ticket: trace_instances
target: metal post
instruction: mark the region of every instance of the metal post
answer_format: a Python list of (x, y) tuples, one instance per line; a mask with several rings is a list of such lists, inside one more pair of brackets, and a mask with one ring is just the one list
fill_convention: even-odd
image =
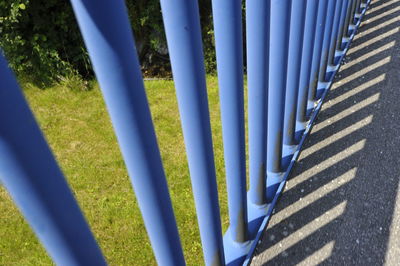
[[(343, 0), (337, 0), (336, 7), (334, 13), (333, 23), (332, 28), (328, 50), (327, 66), (326, 68), (321, 70), (321, 71), (325, 71), (323, 75), (325, 80), (329, 82), (333, 77), (333, 71), (336, 70), (334, 60), (335, 62), (336, 45), (339, 28), (340, 24), (341, 16), (342, 12)], [(324, 86), (324, 89), (326, 89), (326, 86)], [(329, 66), (330, 68), (327, 67)]]
[(56, 264), (61, 265), (107, 265), (78, 205), (71, 192), (66, 181), (53, 156), (33, 116), (13, 75), (0, 51), (0, 74), (1, 78), (0, 89), (0, 182), (7, 190)]
[(158, 263), (165, 265), (184, 265), (184, 260), (177, 228), (154, 130), (148, 105), (133, 37), (126, 10), (123, 0), (110, 1), (82, 0), (71, 0), (75, 13), (108, 109), (116, 134), (131, 180), (154, 252)]
[[(332, 37), (333, 33), (335, 15), (338, 8), (337, 8), (341, 0), (329, 0), (327, 9), (325, 25), (325, 29), (323, 33), (323, 39), (320, 57), (320, 61), (318, 71), (318, 81), (322, 83), (326, 83), (326, 75), (328, 63), (328, 56)], [(315, 95), (313, 99), (309, 100), (315, 100), (319, 99), (318, 91), (314, 91)], [(318, 90), (318, 86), (314, 89)]]
[(224, 252), (223, 247), (215, 169), (208, 105), (200, 25), (198, 5), (197, 1), (177, 0), (161, 0), (161, 6), (173, 73), (186, 148), (195, 201), (204, 257), (206, 265), (224, 265)]
[(283, 141), (285, 145), (294, 145), (298, 144), (295, 138), (297, 102), (298, 97), (301, 68), (300, 69), (302, 56), (304, 35), (305, 31), (305, 24), (307, 1), (305, 0), (297, 0), (292, 2), (290, 25), (289, 47), (288, 58), (287, 82), (286, 91), (284, 128)]
[(355, 14), (357, 18), (357, 20), (359, 19), (357, 15), (359, 15), (361, 12), (361, 0), (356, 0), (356, 7)]
[(282, 173), (282, 145), (285, 101), (286, 83), (288, 59), (290, 19), (291, 7), (291, 0), (271, 0), (270, 22), (269, 65), (268, 102), (268, 116), (267, 139), (267, 201), (271, 202), (283, 177)]
[(355, 0), (349, 0), (348, 8), (346, 14), (345, 23), (343, 31), (343, 39), (346, 39), (350, 37), (352, 33), (352, 31), (350, 28), (351, 23), (353, 18), (352, 17), (353, 11), (355, 7)]
[(331, 3), (337, 0), (320, 0), (318, 9), (317, 24), (315, 36), (314, 49), (312, 61), (311, 72), (309, 83), (308, 105), (307, 108), (312, 110), (314, 107), (314, 103), (317, 99), (316, 91), (317, 91), (318, 80), (321, 61), (321, 57), (323, 45), (324, 41), (325, 25), (327, 14), (328, 3)]
[(360, 7), (360, 13), (361, 13), (365, 12), (368, 6), (370, 0), (361, 0)]
[(252, 204), (261, 205), (266, 204), (266, 154), (267, 100), (268, 76), (269, 26), (269, 2), (265, 0), (247, 0), (246, 4), (247, 64), (248, 92), (248, 116), (249, 138), (249, 169), (250, 181), (249, 198)]
[[(346, 24), (347, 22), (347, 15), (351, 5), (351, 1), (349, 0), (343, 0), (343, 3), (342, 8), (340, 21), (339, 28), (337, 36), (336, 45), (336, 50), (341, 51), (343, 51), (343, 40), (345, 29), (345, 27), (347, 32)], [(330, 62), (334, 65), (337, 63), (335, 62)]]
[(306, 113), (307, 109), (308, 94), (309, 88), (309, 83), (311, 72), (312, 61), (314, 48), (314, 44), (316, 28), (316, 24), (317, 16), (318, 12), (319, 0), (308, 0), (307, 3), (305, 25), (301, 64), (300, 67), (299, 92), (298, 98), (297, 113), (297, 120), (299, 124), (303, 124), (308, 121)]
[[(335, 65), (335, 59), (336, 45), (338, 37), (339, 28), (342, 20), (343, 22), (344, 20), (343, 16), (345, 16), (343, 6), (345, 0), (338, 0), (336, 7), (333, 24), (333, 27), (330, 41), (328, 59), (328, 65), (334, 67)], [(327, 77), (328, 82), (332, 77)]]
[(213, 0), (212, 4), (213, 10), (218, 76), (221, 109), (226, 175), (230, 224), (230, 235), (233, 241), (239, 242), (243, 242), (247, 240), (247, 219), (246, 174), (245, 139), (244, 110), (243, 65), (242, 15), (242, 5), (241, 0)]
[(364, 12), (367, 7), (367, 0), (360, 0), (360, 4), (359, 11), (360, 15)]
[(360, 5), (360, 0), (354, 0), (354, 3), (352, 9), (351, 19), (350, 21), (351, 25), (355, 26), (357, 24), (357, 20), (358, 20), (356, 15), (358, 14), (358, 10)]

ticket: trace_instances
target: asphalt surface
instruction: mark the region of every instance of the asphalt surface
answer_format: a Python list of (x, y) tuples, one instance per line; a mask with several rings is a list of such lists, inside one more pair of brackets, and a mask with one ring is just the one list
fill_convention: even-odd
[(292, 173), (289, 181), (253, 259), (252, 265), (400, 265), (400, 190), (399, 186), (400, 170), (400, 0), (375, 0), (371, 4), (354, 40), (347, 57), (325, 102), (310, 136), (306, 142), (299, 160)]

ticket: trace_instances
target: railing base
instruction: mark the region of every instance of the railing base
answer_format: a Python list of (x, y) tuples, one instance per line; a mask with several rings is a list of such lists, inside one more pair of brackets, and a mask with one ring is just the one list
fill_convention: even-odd
[(265, 218), (271, 215), (272, 208), (271, 207), (273, 203), (269, 204), (261, 205), (256, 205), (251, 203), (249, 199), (247, 203), (248, 213), (248, 237), (250, 240), (243, 243), (236, 242), (232, 240), (230, 230), (230, 226), (225, 234), (223, 239), (224, 245), (224, 249), (226, 265), (242, 265), (243, 261), (247, 258), (248, 254), (253, 254), (256, 246), (256, 240), (261, 238), (257, 235), (263, 232), (259, 232), (260, 228), (263, 228), (263, 223), (265, 222)]

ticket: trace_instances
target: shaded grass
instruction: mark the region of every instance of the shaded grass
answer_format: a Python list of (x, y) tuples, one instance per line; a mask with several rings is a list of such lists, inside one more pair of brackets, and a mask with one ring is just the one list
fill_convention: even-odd
[[(100, 91), (96, 85), (94, 89), (89, 91), (77, 91), (58, 86), (42, 90), (27, 85), (24, 92), (37, 119), (79, 203), (106, 258), (110, 265), (143, 265), (156, 264), (145, 230), (144, 226), (112, 128)], [(146, 89), (172, 199), (186, 260), (189, 265), (203, 264), (202, 252), (187, 161), (173, 81), (146, 81)], [(0, 220), (0, 265), (44, 265), (52, 263), (50, 259), (21, 215), (13, 204), (6, 191), (0, 187), (0, 212), (3, 216)], [(224, 232), (227, 228), (228, 221), (222, 138), (217, 81), (216, 77), (208, 77), (207, 81), (210, 112), (221, 213), (221, 221)]]

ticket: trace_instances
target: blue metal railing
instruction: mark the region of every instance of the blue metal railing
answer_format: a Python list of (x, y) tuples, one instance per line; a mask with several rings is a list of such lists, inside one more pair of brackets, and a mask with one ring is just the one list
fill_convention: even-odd
[[(212, 0), (221, 107), (230, 225), (226, 233), (222, 235), (207, 96), (199, 14), (197, 1), (177, 0), (160, 0), (176, 89), (205, 261), (207, 265), (248, 264), (296, 159), (350, 43), (370, 1), (364, 0), (246, 0), (246, 26), (249, 146), (249, 192), (246, 191), (245, 122), (244, 112), (242, 0)], [(157, 262), (163, 265), (181, 265), (185, 263), (174, 215), (135, 48), (134, 40), (123, 0), (71, 0), (87, 48), (108, 109), (139, 205)], [(55, 262), (61, 265), (84, 264), (107, 264), (39, 128), (5, 59), (0, 55), (0, 181), (6, 188)]]

